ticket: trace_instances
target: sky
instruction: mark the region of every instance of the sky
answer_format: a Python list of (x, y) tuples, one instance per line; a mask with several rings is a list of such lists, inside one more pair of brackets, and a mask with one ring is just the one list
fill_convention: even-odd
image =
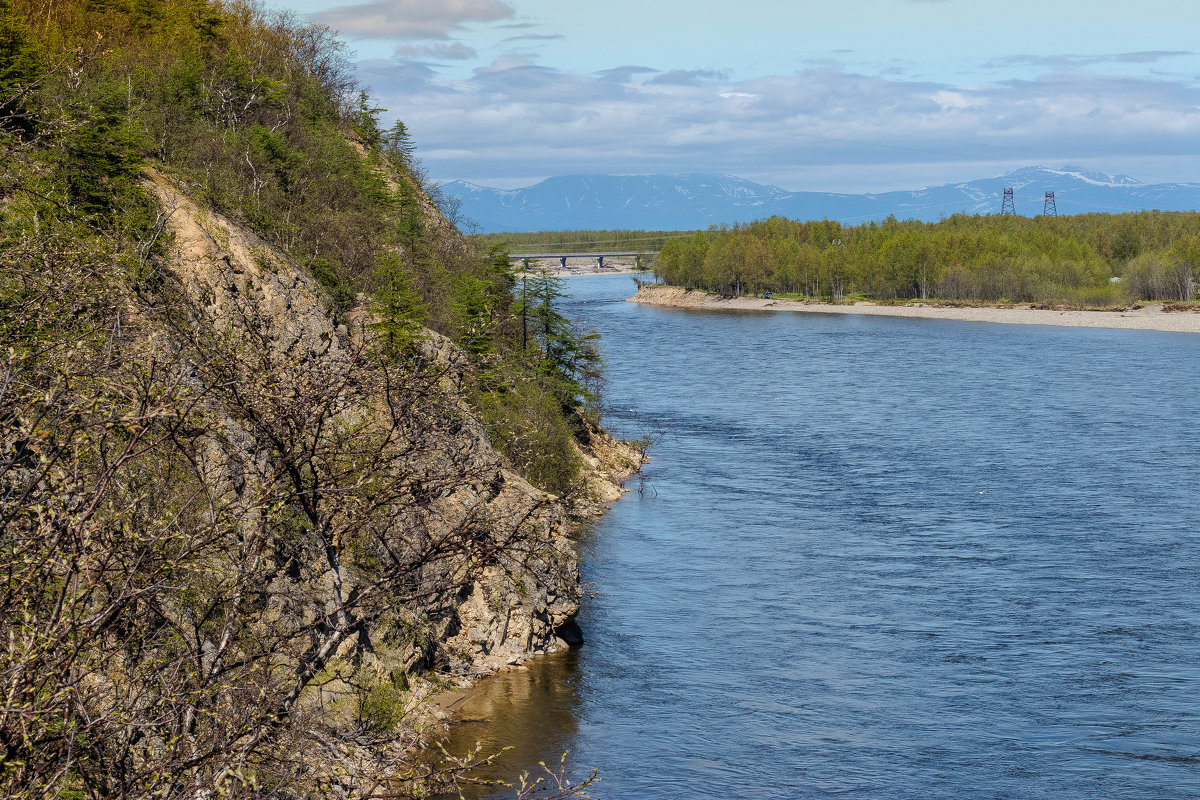
[(1079, 165), (1152, 183), (1200, 181), (1200, 4), (1163, 0), (822, 0), (596, 0), (584, 3), (573, 0), (273, 0), (270, 4), (341, 32), (361, 78), (382, 108), (385, 125), (401, 118), (412, 132), (423, 167), (434, 181), (460, 180), (499, 189), (524, 187), (548, 176), (577, 174), (723, 173), (798, 191), (864, 192), (909, 189), (994, 176), (1016, 167)]

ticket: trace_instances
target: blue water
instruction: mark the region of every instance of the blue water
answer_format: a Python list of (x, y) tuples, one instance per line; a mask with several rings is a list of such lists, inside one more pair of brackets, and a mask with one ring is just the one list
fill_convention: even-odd
[(495, 682), (485, 726), (463, 726), (466, 739), (518, 743), (510, 765), (518, 770), (569, 749), (568, 767), (576, 775), (600, 767), (596, 798), (1200, 798), (1200, 413), (1200, 335), (826, 315), (688, 312), (622, 303), (635, 289), (627, 277), (570, 279), (570, 312), (601, 329), (608, 363), (608, 424), (622, 434), (662, 436), (644, 473), (583, 542), (584, 572), (596, 591), (580, 618), (588, 643), (573, 653)]

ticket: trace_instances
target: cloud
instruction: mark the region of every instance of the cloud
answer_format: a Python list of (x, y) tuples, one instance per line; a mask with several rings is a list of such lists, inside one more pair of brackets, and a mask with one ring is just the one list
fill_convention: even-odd
[(726, 77), (726, 73), (718, 71), (705, 69), (697, 70), (690, 70), (674, 69), (657, 75), (649, 81), (650, 84), (671, 85), (693, 85), (706, 80), (720, 80)]
[(553, 40), (565, 38), (562, 34), (524, 34), (517, 36), (509, 37), (503, 40), (503, 43), (519, 41), (540, 41)]
[(1200, 136), (1200, 88), (1183, 79), (1067, 73), (978, 85), (887, 78), (856, 73), (834, 66), (814, 66), (795, 73), (736, 80), (703, 71), (658, 72), (649, 67), (625, 66), (586, 75), (539, 65), (532, 56), (508, 55), (458, 80), (440, 78), (425, 87), (410, 76), (403, 81), (369, 76), (384, 106), (400, 109), (420, 146), (423, 163), (435, 178), (502, 182), (506, 178), (594, 172), (615, 174), (713, 172), (742, 175), (794, 189), (878, 190), (926, 185), (947, 179), (950, 165), (973, 164), (964, 178), (977, 177), (980, 164), (994, 164), (994, 172), (1026, 164), (1086, 161), (1111, 171), (1135, 172), (1124, 165), (1132, 159), (1169, 158), (1197, 160), (1194, 143)]
[(351, 36), (367, 38), (422, 39), (438, 40), (447, 38), (452, 31), (460, 30), (469, 22), (492, 22), (513, 17), (516, 11), (502, 0), (375, 0), (371, 2), (331, 8), (313, 15), (313, 19)]
[(640, 75), (649, 74), (658, 74), (660, 70), (644, 66), (630, 65), (626, 65), (599, 71), (594, 74), (602, 80), (618, 84), (625, 83)]
[(360, 77), (365, 84), (372, 86), (377, 84), (384, 87), (384, 91), (376, 92), (381, 96), (387, 94), (394, 96), (399, 87), (416, 87), (421, 94), (432, 93), (439, 85), (437, 72), (432, 65), (408, 59), (391, 60), (387, 59), (371, 59), (358, 62), (356, 66)]
[(1008, 69), (1015, 66), (1026, 66), (1041, 67), (1056, 70), (1075, 70), (1103, 64), (1140, 64), (1157, 63), (1169, 58), (1195, 55), (1189, 51), (1141, 51), (1137, 52), (1110, 54), (1078, 55), (1065, 54), (1048, 56), (1028, 55), (1015, 55), (986, 62), (983, 66), (989, 69)]
[(416, 45), (405, 45), (396, 49), (396, 57), (403, 59), (418, 59), (425, 58), (437, 60), (467, 60), (477, 58), (476, 50), (459, 42), (449, 43), (439, 43)]

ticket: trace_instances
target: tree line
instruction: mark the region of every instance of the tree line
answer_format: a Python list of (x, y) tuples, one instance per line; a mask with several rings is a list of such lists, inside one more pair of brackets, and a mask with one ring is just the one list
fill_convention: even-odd
[(1144, 300), (1189, 301), (1194, 297), (1200, 268), (1200, 214), (1151, 212), (1044, 217), (956, 215), (936, 223), (890, 219), (849, 227), (830, 220), (802, 222), (776, 217), (748, 224), (696, 232), (689, 237), (666, 240), (653, 266), (658, 277), (668, 283), (730, 296), (771, 292), (838, 301), (853, 295), (883, 300), (937, 299), (972, 302), (1024, 302), (1106, 307)]

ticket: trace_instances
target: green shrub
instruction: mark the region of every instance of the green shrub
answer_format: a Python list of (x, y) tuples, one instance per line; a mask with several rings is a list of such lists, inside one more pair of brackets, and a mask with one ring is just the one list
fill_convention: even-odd
[(578, 482), (582, 465), (574, 443), (574, 429), (564, 416), (562, 405), (556, 392), (541, 381), (526, 378), (507, 390), (487, 392), (481, 395), (476, 404), (479, 415), (497, 449), (506, 456), (515, 468), (537, 487), (562, 496), (572, 490)]
[[(403, 721), (405, 714), (406, 691), (394, 681), (381, 681), (368, 688), (360, 691), (356, 711), (359, 722), (381, 731), (387, 731), (393, 729)], [(404, 676), (405, 684), (408, 676)]]
[(1169, 252), (1161, 251), (1141, 254), (1130, 262), (1122, 279), (1122, 285), (1133, 300), (1161, 300), (1184, 301), (1191, 299), (1195, 282), (1191, 264)]

